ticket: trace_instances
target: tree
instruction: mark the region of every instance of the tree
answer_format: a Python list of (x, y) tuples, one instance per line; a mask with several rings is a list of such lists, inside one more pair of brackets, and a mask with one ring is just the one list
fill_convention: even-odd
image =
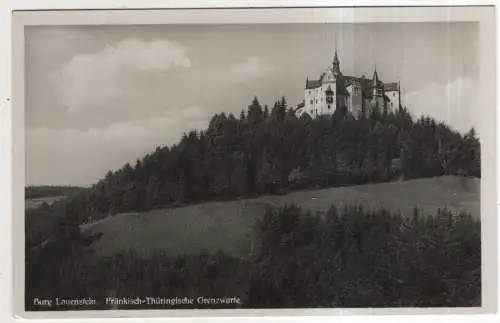
[(155, 208), (159, 206), (161, 206), (161, 183), (159, 179), (155, 176), (153, 175), (149, 177), (147, 185), (145, 189), (145, 193), (148, 200), (148, 204), (150, 208)]
[(263, 111), (261, 106), (256, 96), (254, 98), (251, 105), (249, 106), (248, 107), (248, 116), (247, 114), (248, 121), (251, 126), (255, 126), (259, 124), (263, 121), (264, 117)]
[(367, 153), (364, 159), (362, 164), (361, 169), (362, 174), (366, 180), (371, 181), (376, 180), (379, 174), (378, 173), (377, 166), (375, 160), (374, 153), (372, 152), (368, 152), (370, 153)]
[(481, 176), (481, 172), (480, 143), (478, 138), (477, 138), (475, 129), (471, 128), (464, 136), (462, 141), (463, 143), (462, 148), (460, 152), (460, 167), (464, 170), (467, 175), (472, 176), (479, 177)]
[(274, 106), (271, 112), (271, 117), (275, 120), (279, 121), (283, 121), (285, 117), (286, 113), (286, 101), (284, 97), (282, 97), (281, 100), (275, 102)]
[(229, 193), (232, 198), (239, 196), (244, 195), (247, 187), (244, 164), (240, 163), (233, 170), (230, 182), (230, 189)]
[(459, 147), (455, 145), (449, 140), (445, 140), (440, 136), (437, 141), (438, 145), (437, 157), (439, 161), (443, 174), (450, 174), (450, 167), (455, 161), (458, 156)]
[(288, 177), (288, 182), (293, 186), (291, 187), (296, 187), (300, 188), (305, 186), (306, 184), (307, 175), (303, 172), (302, 171), (300, 167), (295, 167), (291, 172)]
[(271, 185), (272, 181), (272, 171), (273, 171), (272, 167), (270, 163), (266, 161), (264, 161), (261, 166), (257, 175), (257, 184), (259, 192), (263, 193), (267, 193), (270, 192)]
[(270, 113), (268, 107), (267, 103), (264, 107), (264, 114), (263, 112), (264, 119), (267, 119), (268, 118)]
[(347, 107), (344, 105), (340, 105), (342, 106), (337, 107), (334, 112), (333, 115), (333, 120), (337, 123), (342, 122), (346, 119), (348, 110), (347, 111)]

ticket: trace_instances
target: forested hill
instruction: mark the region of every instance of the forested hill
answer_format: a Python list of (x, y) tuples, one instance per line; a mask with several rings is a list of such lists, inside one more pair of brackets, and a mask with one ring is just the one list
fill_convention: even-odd
[(305, 116), (298, 118), (282, 97), (269, 112), (268, 106), (261, 107), (256, 97), (250, 106), (238, 116), (223, 113), (212, 116), (207, 130), (199, 132), (193, 131), (182, 136), (178, 144), (171, 147), (160, 147), (132, 165), (127, 164), (117, 171), (110, 172), (86, 194), (72, 200), (66, 212), (74, 220), (87, 219), (90, 214), (103, 214), (181, 205), (200, 201), (233, 199), (272, 193), (282, 193), (289, 190), (389, 181), (400, 177), (409, 178), (433, 177), (448, 174), (456, 174), (480, 177), (480, 145), (473, 128), (465, 136), (426, 116), (414, 121), (406, 110), (402, 109), (394, 113), (384, 114), (374, 113), (366, 118), (355, 120), (341, 109), (332, 116), (315, 119)]

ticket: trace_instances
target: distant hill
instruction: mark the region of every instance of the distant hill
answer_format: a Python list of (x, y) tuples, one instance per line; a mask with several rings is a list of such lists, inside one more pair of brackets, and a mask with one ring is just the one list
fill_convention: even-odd
[(34, 199), (50, 197), (69, 196), (78, 194), (83, 191), (87, 190), (87, 188), (72, 186), (26, 186), (25, 189), (25, 199)]
[(25, 201), (25, 209), (27, 210), (31, 210), (36, 209), (40, 207), (45, 204), (49, 206), (50, 206), (59, 201), (63, 200), (67, 198), (67, 196), (61, 195), (59, 196), (40, 197), (34, 198), (26, 198)]
[(221, 250), (233, 256), (244, 258), (251, 257), (257, 240), (252, 235), (252, 227), (257, 219), (261, 217), (269, 206), (279, 207), (293, 203), (305, 209), (324, 214), (334, 204), (338, 209), (359, 203), (363, 208), (375, 210), (383, 207), (395, 213), (400, 212), (404, 215), (412, 215), (415, 207), (424, 215), (436, 215), (438, 208), (447, 208), (455, 214), (464, 212), (480, 219), (480, 179), (452, 176), (442, 176), (433, 178), (375, 184), (371, 184), (315, 190), (298, 191), (285, 195), (263, 196), (252, 199), (243, 199), (234, 201), (206, 203), (177, 208), (157, 210), (143, 213), (124, 213), (109, 217), (95, 223), (80, 226), (84, 234), (102, 233), (102, 237), (89, 247), (96, 250), (95, 257), (111, 256), (122, 251), (132, 250), (144, 255), (157, 252), (172, 254)]

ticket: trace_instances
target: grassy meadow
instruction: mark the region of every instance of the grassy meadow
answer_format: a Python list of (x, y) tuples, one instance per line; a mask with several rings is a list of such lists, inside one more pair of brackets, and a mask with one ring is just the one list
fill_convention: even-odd
[(375, 184), (293, 192), (286, 195), (268, 195), (253, 199), (243, 199), (235, 201), (205, 203), (183, 207), (150, 211), (145, 213), (124, 213), (108, 217), (94, 224), (81, 225), (81, 229), (86, 234), (103, 234), (89, 248), (93, 249), (92, 257), (107, 257), (118, 253), (132, 251), (144, 256), (157, 253), (163, 253), (167, 255), (192, 254), (203, 252), (214, 252), (219, 250), (231, 256), (243, 259), (251, 258), (259, 240), (252, 229), (255, 223), (264, 214), (267, 206), (280, 207), (292, 203), (314, 212), (325, 213), (333, 203), (339, 209), (352, 205), (361, 205), (366, 209), (375, 209), (384, 208), (395, 213), (400, 212), (404, 215), (411, 215), (416, 206), (423, 215), (434, 215), (439, 208), (446, 208), (455, 214), (462, 212), (470, 214), (478, 220), (480, 216), (480, 180), (453, 176), (442, 176), (433, 178)]

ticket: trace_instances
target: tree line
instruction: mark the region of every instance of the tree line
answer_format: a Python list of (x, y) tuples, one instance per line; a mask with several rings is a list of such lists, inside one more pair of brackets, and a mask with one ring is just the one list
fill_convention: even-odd
[[(385, 210), (369, 211), (355, 205), (338, 211), (333, 205), (326, 215), (314, 214), (295, 205), (289, 205), (279, 209), (269, 208), (255, 227), (261, 238), (257, 254), (251, 259), (234, 258), (219, 252), (175, 256), (158, 254), (146, 258), (130, 252), (90, 261), (87, 256), (91, 250), (85, 249), (95, 237), (84, 237), (77, 233), (69, 235), (59, 234), (54, 242), (35, 252), (28, 253), (26, 283), (26, 309), (31, 310), (64, 310), (64, 307), (50, 309), (34, 306), (32, 302), (33, 297), (47, 297), (76, 298), (86, 296), (94, 297), (98, 302), (95, 306), (80, 308), (93, 309), (110, 309), (102, 302), (106, 296), (125, 297), (149, 296), (160, 297), (188, 296), (193, 297), (238, 296), (242, 304), (211, 306), (216, 307), (264, 308), (347, 307), (434, 307), (481, 306), (481, 253), (480, 222), (466, 214), (453, 214), (445, 209), (433, 214), (420, 214), (416, 208), (412, 214), (392, 214)], [(125, 309), (140, 308), (169, 308), (144, 304), (136, 306), (121, 306)], [(195, 304), (186, 307), (204, 307)]]
[(381, 113), (375, 110), (368, 116), (355, 120), (345, 109), (337, 109), (333, 115), (312, 119), (306, 114), (298, 118), (293, 107), (288, 107), (285, 98), (278, 100), (270, 110), (266, 104), (263, 108), (256, 97), (251, 104), (237, 117), (232, 114), (221, 113), (213, 116), (204, 131), (192, 131), (183, 135), (178, 144), (158, 148), (132, 164), (128, 163), (118, 170), (109, 172), (89, 190), (72, 199), (67, 211), (75, 221), (85, 221), (90, 215), (94, 218), (126, 211), (140, 211), (164, 207), (173, 207), (191, 203), (215, 200), (226, 200), (268, 194), (283, 194), (290, 190), (349, 185), (445, 175), (449, 174), (480, 177), (480, 143), (474, 129), (463, 135), (448, 126), (429, 117), (424, 117), (414, 120), (407, 110), (401, 107), (397, 111)]

